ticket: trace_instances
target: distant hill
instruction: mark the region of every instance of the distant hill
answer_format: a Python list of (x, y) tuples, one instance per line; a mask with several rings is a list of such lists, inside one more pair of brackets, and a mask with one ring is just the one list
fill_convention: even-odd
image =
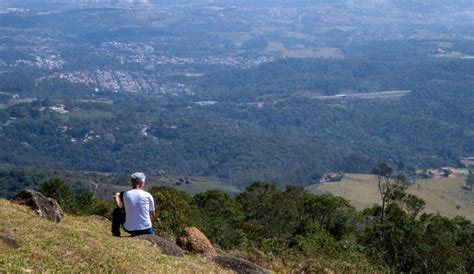
[[(438, 213), (452, 218), (458, 215), (463, 216), (474, 222), (474, 193), (465, 191), (460, 187), (465, 185), (464, 178), (450, 179), (452, 178), (440, 178), (438, 179), (418, 180), (409, 188), (408, 192), (422, 198), (426, 203), (425, 212), (432, 213)], [(339, 182), (334, 182), (308, 186), (305, 189), (312, 193), (328, 193), (348, 199), (359, 210), (381, 203), (380, 196), (377, 185), (377, 179), (375, 175), (357, 174), (348, 174)], [(455, 208), (460, 205), (459, 209)]]

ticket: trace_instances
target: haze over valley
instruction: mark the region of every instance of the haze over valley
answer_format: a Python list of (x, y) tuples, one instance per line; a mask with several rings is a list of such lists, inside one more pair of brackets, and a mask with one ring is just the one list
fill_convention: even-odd
[[(142, 169), (151, 172), (162, 170), (174, 174), (210, 177), (243, 186), (254, 180), (266, 180), (282, 185), (292, 184), (305, 185), (316, 182), (327, 171), (369, 172), (377, 161), (389, 161), (396, 166), (425, 168), (446, 165), (460, 165), (459, 157), (473, 155), (472, 87), (473, 75), (473, 8), (469, 1), (450, 1), (446, 4), (427, 1), (262, 1), (255, 3), (247, 1), (137, 1), (133, 4), (125, 1), (3, 1), (1, 5), (0, 75), (1, 109), (1, 162), (5, 165), (35, 166), (108, 172)], [(362, 96), (383, 92), (399, 96)], [(131, 163), (130, 157), (140, 158)]]

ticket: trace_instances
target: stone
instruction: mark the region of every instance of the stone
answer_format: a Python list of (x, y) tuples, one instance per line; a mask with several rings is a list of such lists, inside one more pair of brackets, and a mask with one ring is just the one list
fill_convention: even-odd
[(6, 246), (11, 249), (15, 249), (19, 248), (19, 246), (17, 242), (9, 235), (8, 234), (0, 233), (0, 242), (1, 242)]
[(112, 222), (107, 218), (103, 216), (97, 215), (90, 215), (90, 218), (99, 222), (108, 223)]
[(180, 257), (184, 257), (184, 252), (174, 241), (154, 235), (139, 235), (141, 236), (136, 236), (135, 238), (144, 240), (148, 241), (154, 245), (154, 246), (158, 247), (162, 254), (170, 256)]
[(218, 255), (211, 258), (213, 262), (221, 267), (229, 269), (235, 271), (236, 273), (249, 274), (264, 274), (271, 273), (271, 271), (260, 266), (256, 264), (246, 260), (234, 257), (228, 256), (222, 256)]
[(63, 217), (64, 214), (62, 209), (58, 203), (55, 199), (45, 197), (42, 193), (32, 190), (23, 190), (16, 195), (12, 200), (12, 202), (29, 207), (38, 213), (40, 217), (42, 217), (55, 222), (59, 222)]
[(213, 255), (217, 254), (215, 249), (211, 243), (208, 239), (200, 230), (195, 227), (186, 227), (180, 234), (177, 238), (176, 243), (182, 248), (188, 251), (192, 252), (201, 253), (205, 253)]

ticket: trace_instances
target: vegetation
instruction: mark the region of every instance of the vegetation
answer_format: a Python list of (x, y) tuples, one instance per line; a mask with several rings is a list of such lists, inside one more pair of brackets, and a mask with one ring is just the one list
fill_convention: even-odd
[[(349, 172), (368, 173), (376, 162), (391, 160), (396, 167), (458, 165), (460, 156), (474, 155), (472, 110), (473, 62), (468, 58), (474, 51), (470, 40), (473, 36), (468, 1), (434, 3), (424, 0), (409, 3), (394, 1), (353, 8), (350, 2), (323, 1), (328, 9), (339, 16), (307, 13), (320, 5), (311, 1), (280, 1), (276, 8), (272, 0), (256, 3), (242, 0), (240, 5), (222, 4), (222, 10), (202, 5), (183, 5), (178, 11), (167, 1), (152, 7), (169, 14), (164, 17), (138, 5), (124, 13), (120, 11), (126, 4), (111, 8), (110, 3), (99, 3), (91, 9), (84, 9), (75, 2), (61, 5), (40, 5), (34, 1), (22, 4), (13, 1), (12, 6), (22, 6), (28, 13), (13, 10), (0, 14), (2, 25), (7, 28), (0, 53), (0, 165), (108, 172), (130, 172), (137, 169), (152, 172), (162, 169), (171, 174), (217, 178), (242, 188), (259, 179), (283, 186), (290, 184), (303, 186), (316, 182), (328, 170)], [(411, 90), (410, 94), (400, 98), (320, 100), (317, 96), (387, 91), (388, 90)], [(319, 58), (282, 58), (290, 53), (321, 52), (335, 53), (343, 59)], [(49, 108), (62, 103), (69, 113), (58, 113)], [(399, 18), (402, 27), (382, 18)], [(352, 19), (350, 30), (340, 16)], [(454, 24), (448, 28), (441, 13)], [(214, 105), (199, 105), (203, 101), (217, 101)]]
[(46, 196), (56, 199), (66, 213), (81, 215), (90, 215), (109, 216), (115, 206), (113, 202), (95, 198), (93, 193), (89, 192), (84, 192), (79, 194), (75, 194), (70, 186), (59, 179), (53, 178), (40, 184), (38, 190)]
[[(440, 269), (444, 272), (472, 272), (474, 268), (474, 224), (465, 218), (457, 217), (452, 219), (434, 214), (422, 213), (425, 201), (407, 192), (405, 187), (400, 187), (400, 174), (393, 178), (387, 165), (378, 165), (379, 170), (386, 166), (385, 173), (380, 172), (381, 185), (389, 183), (390, 187), (379, 187), (385, 198), (385, 206), (374, 206), (359, 212), (344, 198), (327, 195), (315, 195), (292, 185), (281, 191), (274, 185), (256, 181), (234, 197), (218, 190), (212, 190), (192, 196), (170, 187), (153, 187), (149, 189), (156, 202), (157, 219), (154, 225), (156, 232), (166, 237), (174, 237), (186, 226), (196, 226), (205, 233), (214, 244), (222, 249), (276, 270), (302, 269), (318, 272), (326, 268), (344, 271), (364, 270), (368, 271), (387, 270), (402, 272), (435, 272)], [(111, 203), (96, 198), (90, 193), (75, 194), (65, 182), (58, 179), (51, 179), (40, 184), (38, 189), (46, 195), (57, 199), (66, 212), (73, 215), (101, 215), (109, 218), (113, 207)], [(102, 231), (108, 235), (110, 231)]]
[(24, 189), (30, 188), (35, 189), (39, 187), (37, 186), (50, 176), (54, 176), (55, 175), (45, 170), (23, 169), (17, 169), (12, 168), (8, 169), (0, 169), (0, 197), (5, 198), (11, 198), (17, 193)]
[[(428, 179), (418, 179), (406, 189), (407, 193), (413, 195), (422, 199), (425, 203), (422, 213), (430, 213), (439, 214), (448, 217), (453, 218), (457, 216), (462, 216), (474, 222), (474, 208), (472, 207), (474, 199), (473, 193), (464, 189), (465, 183), (465, 177), (455, 178), (447, 178)], [(378, 180), (376, 175), (364, 174), (346, 174), (341, 182), (333, 183), (316, 184), (304, 188), (309, 192), (316, 194), (325, 194), (343, 197), (351, 202), (351, 204), (359, 210), (363, 210), (371, 207), (376, 204), (381, 205), (382, 201), (378, 187)]]
[[(138, 260), (118, 253), (122, 247), (148, 255), (150, 250), (127, 241), (132, 246), (109, 244), (90, 247), (87, 241), (108, 240), (106, 227), (92, 225), (91, 230), (81, 230), (88, 238), (73, 229), (93, 220), (84, 215), (110, 216), (113, 203), (99, 199), (115, 188), (124, 189), (129, 172), (140, 170), (154, 176), (171, 175), (167, 183), (154, 183), (149, 190), (157, 202), (156, 232), (173, 237), (185, 226), (195, 225), (223, 250), (260, 263), (277, 271), (328, 272), (474, 272), (472, 190), (474, 174), (439, 185), (424, 179), (408, 186), (408, 178), (398, 173), (425, 168), (462, 165), (460, 157), (474, 156), (474, 78), (472, 12), (471, 1), (383, 1), (354, 8), (353, 1), (274, 0), (217, 2), (175, 6), (175, 1), (150, 1), (146, 4), (97, 3), (91, 8), (75, 3), (49, 4), (6, 0), (5, 12), (0, 13), (0, 21), (5, 33), (0, 40), (0, 197), (9, 197), (24, 188), (35, 188), (58, 201), (69, 215), (56, 229), (43, 222), (38, 232), (20, 222), (32, 216), (21, 210), (19, 220), (12, 219), (14, 207), (5, 206), (0, 215), (9, 221), (3, 225), (16, 236), (26, 235), (25, 248), (0, 258), (0, 262), (10, 271), (29, 271), (32, 264), (40, 271), (59, 270), (59, 266), (73, 265), (60, 271), (97, 271), (96, 264), (111, 272), (130, 272)], [(337, 193), (346, 198), (312, 194), (301, 188), (313, 189), (324, 173), (333, 172), (376, 174), (370, 180), (319, 186), (316, 191)], [(175, 180), (174, 175), (199, 177), (211, 181), (198, 185)], [(88, 184), (96, 182), (115, 185), (99, 193)], [(175, 264), (179, 269), (201, 271), (199, 259), (195, 259), (198, 266)], [(136, 272), (151, 272), (148, 264), (140, 265)], [(399, 91), (397, 96), (380, 96), (383, 91)], [(97, 258), (113, 245), (114, 250), (104, 256), (105, 262)], [(150, 255), (152, 260), (165, 260), (157, 254)], [(371, 170), (378, 161), (388, 163)], [(201, 191), (218, 185), (221, 190)], [(79, 176), (69, 174), (66, 170), (78, 171)], [(171, 189), (174, 180), (179, 186)]]
[(87, 187), (83, 183), (75, 184), (75, 181), (70, 181), (66, 183), (61, 177), (65, 177), (64, 174), (60, 174), (59, 172), (42, 169), (21, 169), (7, 168), (5, 169), (0, 169), (0, 197), (5, 198), (11, 198), (20, 191), (26, 189), (36, 189), (48, 197), (56, 199), (66, 213), (82, 215), (99, 215), (108, 217), (115, 204), (110, 201), (106, 201), (101, 199), (97, 199), (96, 195)]
[[(473, 63), (465, 60), (381, 63), (372, 61), (345, 60), (341, 61), (283, 60), (247, 70), (234, 70), (212, 74), (205, 80), (194, 80), (193, 84), (203, 91), (192, 97), (144, 97), (137, 95), (109, 95), (113, 102), (70, 100), (59, 97), (10, 106), (0, 111), (0, 155), (0, 163), (17, 166), (50, 166), (60, 169), (85, 170), (105, 172), (131, 172), (138, 169), (150, 172), (165, 170), (167, 174), (175, 174), (216, 178), (242, 188), (256, 180), (265, 180), (281, 186), (292, 184), (303, 186), (317, 182), (327, 170), (368, 174), (377, 161), (388, 161), (400, 171), (418, 166), (422, 168), (461, 165), (458, 157), (474, 154), (472, 143), (473, 124), (471, 120), (473, 99), (471, 92)], [(339, 93), (391, 90), (389, 89), (412, 89), (410, 93), (398, 99), (344, 99), (322, 100), (311, 97), (316, 93), (325, 95)], [(195, 102), (200, 100), (217, 100), (217, 105), (199, 106)], [(68, 113), (57, 113), (49, 108), (63, 103)], [(280, 80), (272, 81), (279, 74)]]

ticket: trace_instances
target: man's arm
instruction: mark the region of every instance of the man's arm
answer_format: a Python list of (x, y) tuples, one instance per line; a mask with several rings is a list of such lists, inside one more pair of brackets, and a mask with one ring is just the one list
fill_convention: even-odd
[(123, 208), (123, 206), (122, 202), (120, 198), (120, 193), (118, 192), (116, 193), (115, 194), (114, 199), (117, 207), (119, 208)]
[(155, 211), (150, 211), (149, 213), (150, 219), (152, 223), (153, 225), (153, 223), (156, 219), (156, 216)]
[(153, 226), (153, 224), (156, 219), (155, 209), (155, 205), (154, 200), (152, 195), (149, 195), (149, 213), (150, 219), (152, 223)]

